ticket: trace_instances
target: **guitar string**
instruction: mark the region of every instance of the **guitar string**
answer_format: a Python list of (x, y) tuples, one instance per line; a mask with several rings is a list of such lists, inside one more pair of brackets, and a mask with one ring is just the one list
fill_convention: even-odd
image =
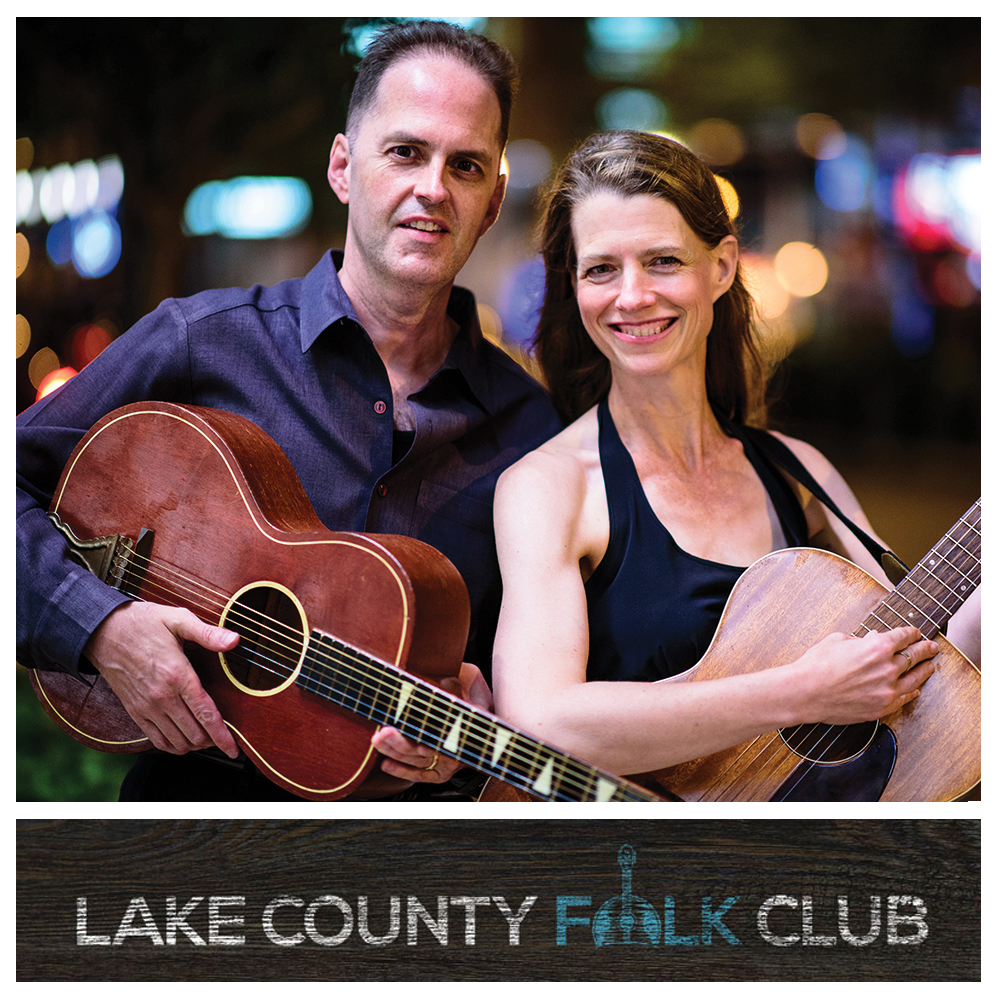
[[(817, 746), (819, 741), (817, 739), (817, 744), (816, 744)], [(898, 612), (893, 612), (896, 613), (898, 614)], [(822, 738), (821, 736), (820, 738)]]
[[(238, 614), (232, 614), (229, 619), (235, 626), (238, 621), (246, 621), (249, 625), (254, 625), (254, 618), (265, 625), (265, 629), (258, 629), (256, 633), (241, 629), (233, 629), (241, 632), (241, 636), (250, 639), (260, 639), (265, 636), (265, 632), (271, 633), (269, 637), (279, 651), (287, 653), (297, 661), (301, 645), (298, 639), (298, 631), (284, 631), (290, 627), (251, 608), (250, 615), (245, 611)], [(179, 592), (171, 593), (164, 568), (169, 565), (150, 558), (138, 557), (136, 561), (143, 559), (147, 563), (145, 578), (154, 589), (160, 590), (175, 597), (179, 596)], [(290, 672), (278, 661), (265, 657), (266, 662), (262, 662), (259, 652), (256, 661), (261, 669), (283, 680), (290, 676)], [(575, 783), (567, 780), (565, 768), (567, 763), (576, 764), (573, 760), (560, 754), (553, 748), (548, 747), (539, 741), (534, 741), (560, 765), (563, 773), (561, 787), (571, 787)], [(514, 748), (519, 751), (516, 755), (506, 750), (504, 756), (519, 764), (527, 771), (531, 765), (538, 764), (537, 750), (530, 756), (515, 744)], [(442, 730), (449, 724), (453, 724), (453, 717), (447, 712), (439, 713), (437, 717), (429, 710), (434, 705), (430, 705), (429, 709), (425, 709), (424, 716), (430, 722), (437, 722)], [(174, 574), (185, 584), (184, 589), (190, 594), (194, 593), (194, 588), (190, 585), (193, 580), (200, 589), (211, 595), (213, 588), (194, 578), (183, 579), (186, 575), (178, 571)], [(487, 759), (485, 752), (487, 748), (486, 740), (493, 742), (487, 730), (485, 736), (481, 733), (472, 734), (479, 740), (480, 753), (475, 758), (485, 767)], [(367, 704), (374, 705), (378, 695), (385, 695), (385, 687), (380, 684), (374, 688), (369, 682), (361, 685), (364, 693), (373, 699)], [(594, 772), (604, 779), (613, 779), (621, 791), (627, 793), (628, 789), (623, 786), (621, 779), (592, 767)], [(216, 609), (209, 604), (202, 603), (198, 609), (207, 616)], [(508, 747), (520, 733), (508, 727), (503, 727), (513, 735)], [(150, 569), (160, 574), (159, 580), (148, 576)], [(584, 787), (577, 778), (574, 786), (583, 791)], [(337, 690), (332, 685), (326, 685), (327, 691)], [(188, 600), (189, 609), (194, 610), (191, 606), (197, 602)], [(281, 647), (282, 640), (288, 640), (283, 649)], [(422, 692), (425, 698), (429, 696), (429, 692)], [(355, 658), (356, 664), (364, 661)], [(222, 591), (216, 591), (220, 596), (224, 596)], [(364, 674), (357, 674), (364, 681)], [(219, 605), (222, 608), (228, 599)], [(329, 700), (336, 701), (327, 694)], [(466, 710), (466, 715), (474, 718)], [(323, 690), (316, 693), (323, 695)], [(391, 690), (388, 697), (392, 697)], [(496, 725), (490, 720), (491, 725)], [(538, 770), (542, 770), (541, 765)]]
[[(937, 558), (941, 559), (948, 565), (953, 569), (958, 571), (961, 576), (965, 576), (964, 572), (953, 564), (950, 560), (949, 555), (942, 555), (936, 552)], [(205, 592), (210, 593), (212, 589), (209, 585), (204, 584), (202, 581), (197, 581), (194, 577), (190, 578), (190, 579), (195, 581), (198, 587), (205, 591)], [(961, 543), (961, 542), (948, 536), (947, 536), (951, 541), (968, 554), (971, 555), (965, 548)], [(929, 594), (926, 595), (936, 602), (943, 610), (950, 611), (950, 609), (948, 608), (939, 601), (938, 601)], [(847, 727), (837, 726), (831, 726), (827, 728), (827, 732), (832, 732), (839, 729), (841, 730)], [(812, 748), (811, 747), (810, 754), (814, 753), (814, 747), (818, 746), (819, 742), (825, 734), (821, 734)], [(759, 752), (754, 760), (758, 761), (762, 758), (762, 754), (766, 751), (767, 747), (765, 747), (763, 751)], [(892, 611), (892, 613), (897, 615), (902, 620), (904, 620), (900, 614), (899, 616), (899, 612), (889, 606), (888, 610)], [(828, 748), (833, 745), (836, 740), (836, 733), (828, 746)], [(266, 617), (258, 613), (258, 618), (262, 621), (264, 621)], [(154, 560), (146, 560), (150, 566), (154, 565)], [(177, 572), (176, 574), (180, 580), (183, 578), (183, 574)], [(921, 590), (922, 592), (927, 593), (923, 588), (918, 585), (917, 584), (917, 588)], [(768, 746), (775, 742), (775, 737), (772, 738)], [(277, 623), (275, 619), (269, 619), (273, 622), (276, 622), (276, 624), (282, 624), (282, 628), (285, 626), (281, 623)], [(808, 771), (812, 766), (817, 766), (816, 762), (812, 762)], [(867, 627), (863, 626), (861, 627), (867, 631), (871, 631)], [(887, 628), (890, 627), (886, 622), (882, 622)], [(234, 620), (240, 616), (234, 614), (233, 617)], [(134, 561), (137, 561), (142, 558), (137, 556)], [(450, 718), (450, 716), (443, 716), (446, 720)], [(974, 530), (971, 525), (967, 527), (971, 530)], [(752, 741), (750, 745), (751, 746), (757, 741)], [(745, 767), (743, 774), (745, 774), (747, 769)], [(272, 628), (270, 631), (275, 632), (276, 630)], [(188, 590), (193, 590), (189, 585)], [(813, 729), (815, 729), (816, 724), (813, 724)], [(780, 734), (776, 734), (777, 737), (780, 738)], [(782, 745), (784, 745), (784, 741), (782, 739)], [(799, 729), (802, 727), (793, 727)], [(798, 779), (801, 781), (803, 778)], [(881, 619), (877, 619), (880, 621), (881, 623)], [(264, 669), (270, 669), (269, 667)], [(793, 752), (797, 752), (794, 749)], [(953, 596), (958, 596), (957, 594)], [(877, 618), (877, 614), (875, 617)], [(910, 581), (915, 582), (916, 581)], [(227, 600), (228, 603), (228, 597)], [(236, 607), (236, 605), (233, 606)], [(757, 738), (760, 739), (760, 737)], [(773, 760), (773, 754), (772, 757)], [(217, 592), (220, 593), (222, 592)], [(892, 592), (895, 593), (897, 592)]]
[[(813, 756), (818, 756), (822, 759), (823, 754), (825, 754), (828, 749), (833, 746), (840, 732), (847, 728), (843, 726), (829, 726), (825, 731), (820, 733), (812, 747), (808, 751), (804, 751), (800, 743), (797, 753), (802, 754), (804, 753), (807, 759)], [(794, 789), (806, 776), (813, 766), (819, 766), (819, 762), (812, 762), (809, 767), (803, 770), (803, 772), (795, 783), (790, 788), (786, 790), (786, 795), (791, 793)], [(953, 569), (958, 571), (959, 575), (964, 577), (965, 573), (951, 561), (949, 552), (948, 556), (943, 556), (939, 553), (936, 553), (937, 557), (942, 559), (948, 565)], [(829, 733), (832, 734), (830, 743), (818, 754), (815, 752), (824, 736)], [(904, 621), (898, 610), (889, 606), (888, 610)], [(780, 734), (775, 734), (771, 739), (768, 745), (775, 744), (780, 737)], [(767, 748), (766, 746), (765, 749), (759, 752), (755, 759), (759, 762), (762, 760), (764, 751), (765, 753)], [(863, 625), (859, 632), (860, 633), (872, 630)], [(951, 609), (946, 607), (936, 600), (935, 602), (950, 613)], [(823, 724), (813, 724), (810, 728), (814, 731)], [(949, 535), (950, 540), (956, 542), (958, 541)], [(887, 628), (891, 627), (888, 623), (884, 622), (883, 623)], [(964, 545), (963, 547), (959, 541), (959, 547), (964, 550)], [(928, 615), (927, 617), (927, 621), (933, 621)], [(752, 741), (748, 748), (752, 746), (756, 741)], [(735, 764), (730, 766), (729, 771), (738, 761), (733, 763)], [(802, 726), (794, 728), (801, 730)], [(881, 621), (876, 614), (875, 618)], [(872, 730), (872, 735), (874, 735), (875, 729)], [(772, 755), (771, 760), (774, 760), (774, 755)], [(783, 739), (780, 745), (784, 745)], [(946, 589), (949, 589), (946, 584), (945, 583)], [(863, 724), (853, 724), (856, 725), (865, 725)], [(745, 750), (740, 756), (747, 751)], [(960, 599), (957, 603), (961, 603)], [(957, 597), (959, 595), (953, 595)], [(759, 740), (762, 737), (758, 737)]]
[[(818, 741), (817, 742), (818, 744)], [(801, 779), (800, 778), (800, 780), (801, 780)]]
[[(844, 725), (829, 725), (817, 738), (814, 744), (806, 752), (789, 747), (790, 751), (803, 761), (808, 763), (792, 786), (785, 790), (785, 796), (790, 795), (815, 767), (822, 766), (822, 758), (835, 744), (841, 733), (850, 726)], [(925, 593), (924, 588), (909, 578), (920, 569), (924, 570), (924, 575), (936, 579), (935, 572), (924, 566), (931, 553), (970, 583), (976, 583), (973, 579), (967, 576), (964, 570), (956, 566), (951, 560), (952, 552), (945, 554), (937, 553), (935, 547), (901, 584), (899, 588), (889, 593), (871, 614), (869, 618), (874, 618), (889, 630), (893, 626), (879, 618), (878, 611), (883, 607), (895, 614), (904, 625), (908, 621), (894, 608), (888, 602), (894, 596), (898, 595), (905, 603), (909, 603), (914, 610), (920, 610), (904, 595), (898, 594), (903, 584), (909, 582)], [(749, 775), (748, 781), (766, 780), (769, 775), (761, 777), (763, 768), (780, 756), (780, 750), (787, 745), (780, 730), (771, 734), (766, 744), (748, 761), (744, 762), (744, 766), (733, 781), (744, 779), (752, 767), (756, 766), (756, 771)], [(961, 543), (971, 535), (977, 535), (981, 519), (974, 525), (968, 523), (965, 518), (980, 505), (978, 501), (953, 528), (954, 532), (960, 523), (967, 529), (961, 539), (954, 538), (950, 531), (938, 545), (942, 545), (946, 539), (950, 541), (973, 559), (977, 569), (980, 563), (979, 558)], [(744, 755), (768, 734), (763, 734), (748, 743), (745, 749), (730, 765), (702, 794), (699, 800), (704, 801), (714, 788), (718, 787), (726, 774), (733, 771)], [(856, 638), (874, 630), (863, 623), (855, 633)], [(949, 617), (954, 612), (931, 595), (927, 594), (941, 608), (947, 612)], [(828, 734), (832, 734), (830, 742), (821, 750), (817, 752), (820, 742)], [(942, 625), (922, 611), (925, 621), (934, 624), (936, 630)], [(781, 765), (780, 759), (771, 767), (771, 775)], [(818, 726), (827, 725), (822, 723), (809, 724), (814, 732)], [(795, 732), (802, 729), (802, 725), (795, 727), (785, 727)], [(776, 750), (765, 760), (763, 756), (770, 749)], [(959, 598), (958, 605), (964, 601), (964, 597), (953, 595)], [(945, 581), (939, 580), (946, 588), (951, 589)], [(865, 722), (850, 725), (867, 725)], [(919, 630), (923, 635), (925, 626)], [(811, 759), (818, 756), (819, 760)]]

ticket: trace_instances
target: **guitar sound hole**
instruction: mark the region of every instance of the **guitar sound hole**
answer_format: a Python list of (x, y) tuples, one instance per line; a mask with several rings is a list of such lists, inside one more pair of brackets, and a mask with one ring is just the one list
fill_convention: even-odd
[(240, 594), (226, 613), (221, 624), (240, 634), (240, 642), (233, 650), (225, 654), (226, 665), (233, 678), (245, 687), (257, 691), (268, 691), (280, 687), (297, 670), (305, 644), (306, 623), (299, 607), (291, 597), (281, 589), (265, 584), (257, 584)]
[(791, 750), (808, 760), (820, 763), (841, 763), (852, 759), (864, 751), (873, 739), (878, 726), (876, 722), (848, 725), (806, 724), (779, 730), (781, 738)]

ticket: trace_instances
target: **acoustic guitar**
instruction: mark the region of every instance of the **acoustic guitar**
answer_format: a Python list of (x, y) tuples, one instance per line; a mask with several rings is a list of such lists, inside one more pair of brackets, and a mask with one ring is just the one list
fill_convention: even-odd
[[(877, 722), (852, 725), (802, 725), (768, 733), (718, 753), (632, 778), (668, 799), (690, 801), (940, 801), (963, 797), (981, 778), (981, 676), (976, 667), (939, 632), (981, 581), (981, 501), (977, 501), (891, 593), (856, 565), (837, 555), (811, 548), (791, 548), (770, 553), (746, 569), (730, 596), (708, 651), (694, 668), (659, 683), (697, 681), (748, 673), (792, 662), (832, 631), (860, 636), (910, 624), (939, 643), (935, 672), (925, 683), (918, 698)], [(481, 795), (481, 801), (524, 801), (530, 797), (491, 779)]]
[[(270, 437), (248, 420), (221, 410), (147, 401), (118, 409), (97, 423), (77, 445), (63, 472), (48, 512), (77, 560), (127, 597), (188, 608), (205, 621), (240, 633), (239, 645), (222, 655), (188, 644), (186, 652), (242, 750), (268, 778), (299, 797), (317, 800), (338, 800), (361, 787), (380, 759), (369, 742), (378, 725), (388, 724), (433, 749), (545, 800), (598, 802), (657, 801), (658, 795), (575, 759), (441, 690), (438, 682), (459, 672), (471, 617), (467, 592), (457, 569), (437, 550), (409, 537), (328, 531), (318, 518), (286, 456)], [(34, 691), (54, 721), (78, 741), (104, 751), (134, 753), (153, 748), (99, 674), (85, 681), (59, 671), (30, 670)]]

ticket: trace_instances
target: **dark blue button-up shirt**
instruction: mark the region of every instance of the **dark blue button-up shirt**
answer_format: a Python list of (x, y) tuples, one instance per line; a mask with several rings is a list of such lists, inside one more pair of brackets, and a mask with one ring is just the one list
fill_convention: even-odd
[(463, 576), (471, 597), (472, 625), (466, 659), (479, 665), (487, 676), (501, 593), (492, 522), (492, 501), (497, 477), (506, 467), (561, 428), (548, 396), (516, 363), (482, 337), (473, 296), (462, 288), (453, 289), (448, 313), (461, 327), (443, 366), (423, 388), (409, 397), (416, 420), (416, 435), (404, 458), (393, 464), (393, 397), (385, 368), (337, 278), (340, 255), (330, 251), (306, 277), (272, 286), (210, 291), (162, 303), (61, 388), (18, 417), (17, 606), (17, 660), (28, 666), (77, 670), (84, 644), (105, 616), (125, 599), (72, 561), (45, 515), (62, 468), (79, 438), (108, 411), (137, 400), (164, 400), (219, 408), (251, 418), (279, 444), (292, 463), (319, 518), (331, 529), (410, 535), (430, 544), (450, 558)]

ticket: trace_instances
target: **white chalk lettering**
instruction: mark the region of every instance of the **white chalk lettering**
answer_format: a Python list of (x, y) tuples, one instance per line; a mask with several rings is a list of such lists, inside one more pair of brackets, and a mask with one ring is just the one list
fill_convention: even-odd
[(177, 931), (180, 930), (193, 944), (204, 947), (206, 943), (203, 937), (194, 930), (186, 920), (198, 906), (204, 897), (192, 897), (178, 912), (176, 896), (169, 896), (166, 901), (165, 939), (168, 945), (175, 945), (177, 940)]
[[(312, 941), (318, 944), (326, 946), (338, 946), (353, 932), (354, 918), (350, 905), (339, 896), (331, 895), (324, 895), (313, 900), (307, 908), (305, 916), (305, 924), (306, 932)], [(338, 932), (332, 935), (324, 935), (316, 928), (316, 914), (321, 907), (335, 907), (342, 916), (341, 926)]]
[[(909, 945), (922, 943), (927, 937), (929, 929), (925, 919), (927, 912), (926, 906), (921, 898), (913, 895), (889, 895), (888, 900), (887, 925), (887, 940), (889, 944), (900, 944)], [(911, 925), (916, 928), (911, 934), (901, 935), (898, 928), (902, 925)], [(911, 907), (916, 911), (911, 914), (901, 914), (898, 909), (902, 906)]]
[(438, 911), (436, 919), (432, 916), (415, 895), (407, 897), (407, 944), (416, 946), (417, 942), (418, 919), (428, 928), (441, 945), (448, 945), (448, 896), (438, 896)]
[(285, 935), (278, 932), (274, 925), (274, 919), (277, 910), (284, 907), (293, 907), (300, 908), (305, 905), (304, 901), (296, 896), (282, 896), (271, 900), (265, 907), (262, 917), (262, 927), (266, 936), (273, 944), (283, 947), (288, 947), (300, 944), (306, 938), (303, 932), (297, 932), (291, 935)]
[(516, 946), (520, 944), (520, 926), (538, 897), (534, 896), (526, 896), (520, 906), (516, 915), (511, 910), (504, 896), (493, 896), (493, 901), (507, 921), (508, 925), (509, 945)]
[[(125, 939), (131, 937), (147, 937), (154, 945), (162, 946), (164, 942), (144, 897), (138, 896), (131, 899), (113, 940), (113, 945), (117, 946), (122, 944)], [(138, 926), (133, 923), (137, 915), (141, 918), (142, 923)]]
[(76, 899), (77, 920), (76, 943), (82, 946), (110, 946), (111, 940), (109, 935), (88, 933), (87, 910), (88, 901), (86, 896), (81, 896)]
[(359, 937), (367, 944), (375, 946), (385, 946), (394, 942), (399, 935), (401, 927), (401, 909), (400, 898), (396, 896), (391, 897), (390, 906), (389, 930), (385, 935), (377, 936), (370, 934), (368, 896), (358, 896), (357, 928)]
[(852, 933), (849, 924), (849, 909), (847, 897), (838, 896), (838, 925), (841, 938), (849, 944), (856, 947), (866, 946), (874, 942), (878, 936), (881, 928), (881, 901), (879, 896), (870, 896), (869, 921), (869, 930), (863, 936), (857, 936)]

